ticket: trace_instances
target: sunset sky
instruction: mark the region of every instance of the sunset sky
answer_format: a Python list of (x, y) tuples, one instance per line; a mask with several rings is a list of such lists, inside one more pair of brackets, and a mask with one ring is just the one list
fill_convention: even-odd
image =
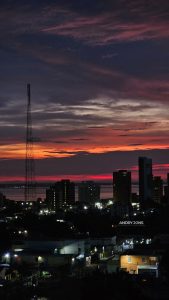
[(61, 178), (69, 178), (73, 180), (83, 180), (87, 179), (102, 180), (111, 179), (113, 171), (120, 169), (132, 169), (133, 179), (137, 179), (137, 172), (138, 156), (146, 156), (153, 159), (155, 175), (163, 175), (164, 180), (169, 172), (169, 4), (168, 0), (113, 0), (53, 0), (48, 1), (22, 0), (1, 0), (0, 5), (0, 110), (1, 114), (0, 123), (0, 181), (7, 181), (24, 180), (24, 171), (26, 124), (26, 108), (27, 102), (26, 87), (27, 83), (31, 84), (32, 117), (34, 144), (34, 155), (36, 159), (36, 180), (57, 180)]

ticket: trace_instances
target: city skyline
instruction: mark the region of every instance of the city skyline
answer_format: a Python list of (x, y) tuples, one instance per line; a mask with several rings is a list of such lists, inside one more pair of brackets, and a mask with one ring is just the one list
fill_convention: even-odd
[(169, 146), (168, 142), (169, 124), (168, 96), (169, 92), (168, 76), (169, 48), (169, 26), (168, 12), (169, 4), (165, 1), (150, 1), (146, 4), (142, 1), (91, 1), (42, 1), (38, 4), (33, 1), (1, 1), (0, 8), (0, 30), (1, 44), (0, 48), (1, 78), (0, 109), (1, 113), (0, 140), (0, 181), (11, 181), (24, 180), (25, 139), (26, 133), (26, 84), (31, 83), (32, 98), (32, 113), (34, 144), (34, 153), (36, 160), (36, 173), (37, 181), (52, 181), (67, 178), (74, 180), (112, 180), (112, 172), (121, 169), (131, 170), (134, 180), (138, 177), (138, 156), (145, 156), (153, 159), (153, 175), (161, 175), (165, 179), (169, 169)]

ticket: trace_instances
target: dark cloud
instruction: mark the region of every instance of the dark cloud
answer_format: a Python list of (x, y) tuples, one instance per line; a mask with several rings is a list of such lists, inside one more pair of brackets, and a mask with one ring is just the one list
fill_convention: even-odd
[(65, 151), (44, 151), (44, 153), (55, 154), (62, 154), (60, 155), (65, 154), (75, 155), (76, 153), (77, 152)]
[(64, 155), (68, 155), (66, 154), (78, 156), (79, 155), (89, 155), (89, 153), (84, 151), (67, 151), (61, 150), (63, 151), (44, 151), (44, 153), (53, 154), (60, 154), (61, 156)]
[(68, 141), (67, 141), (58, 140), (54, 142), (57, 144), (65, 144), (66, 143), (67, 145)]
[(128, 145), (129, 146), (138, 146), (143, 145), (138, 143), (133, 143)]
[(86, 141), (90, 139), (85, 138), (75, 138), (71, 140), (74, 141)]

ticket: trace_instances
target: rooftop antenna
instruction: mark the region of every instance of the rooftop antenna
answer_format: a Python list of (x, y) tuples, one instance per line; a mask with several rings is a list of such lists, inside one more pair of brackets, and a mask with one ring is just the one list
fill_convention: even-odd
[(32, 127), (31, 108), (31, 91), (30, 84), (27, 84), (27, 114), (26, 133), (26, 146), (25, 165), (25, 189), (24, 194), (25, 198), (25, 202), (37, 200), (34, 198), (36, 197), (35, 184), (35, 172), (34, 163), (33, 144)]

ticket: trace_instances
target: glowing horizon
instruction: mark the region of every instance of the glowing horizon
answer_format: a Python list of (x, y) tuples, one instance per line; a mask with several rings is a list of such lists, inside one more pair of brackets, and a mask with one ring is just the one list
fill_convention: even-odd
[[(112, 181), (113, 179), (113, 170), (112, 173), (102, 174), (82, 174), (74, 175), (70, 174), (68, 175), (60, 174), (62, 175), (48, 176), (36, 176), (36, 182), (54, 182), (59, 181), (63, 179), (68, 179), (75, 182), (82, 181), (92, 180), (93, 181)], [(158, 165), (153, 165), (153, 176), (161, 176), (161, 177), (165, 182), (167, 179), (167, 173), (169, 173), (169, 164), (156, 164)], [(1, 183), (14, 182), (20, 182), (24, 183), (25, 182), (25, 178), (21, 176), (20, 177), (16, 176), (12, 177), (0, 177), (0, 181)], [(131, 169), (126, 170), (131, 171), (132, 179), (132, 183), (138, 182), (138, 166), (132, 166)], [(116, 171), (120, 170), (121, 169), (116, 169)]]

